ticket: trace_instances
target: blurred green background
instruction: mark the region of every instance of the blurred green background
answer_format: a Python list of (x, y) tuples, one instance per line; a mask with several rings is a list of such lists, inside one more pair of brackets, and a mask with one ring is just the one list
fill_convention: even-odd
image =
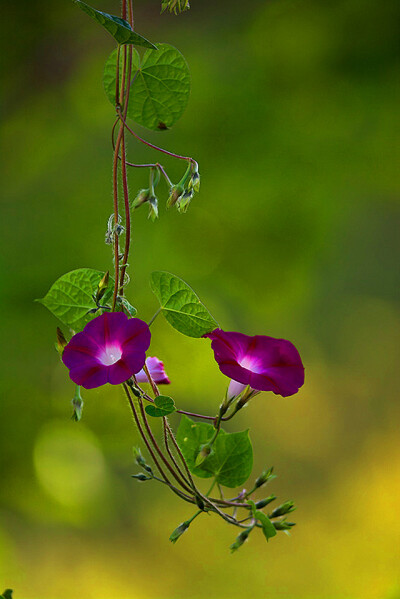
[[(298, 346), (306, 367), (306, 384), (298, 395), (287, 399), (261, 394), (235, 420), (230, 430), (250, 428), (255, 448), (255, 474), (273, 464), (279, 477), (269, 488), (283, 500), (293, 498), (299, 506), (291, 539), (282, 534), (267, 544), (259, 534), (232, 557), (227, 549), (237, 533), (216, 517), (198, 519), (174, 547), (168, 541), (169, 533), (193, 511), (155, 483), (139, 484), (129, 477), (135, 470), (131, 447), (138, 439), (124, 398), (118, 389), (102, 388), (86, 393), (83, 423), (70, 421), (73, 387), (53, 348), (57, 321), (33, 299), (43, 296), (57, 276), (78, 267), (111, 268), (111, 254), (103, 239), (107, 220), (112, 211), (110, 130), (114, 115), (101, 86), (103, 64), (113, 47), (113, 40), (69, 1), (36, 2), (2, 3), (1, 39), (2, 139), (1, 369), (0, 586), (14, 588), (15, 599), (249, 599), (399, 599), (400, 527), (398, 511), (400, 487), (399, 389), (399, 105), (398, 0), (284, 0), (240, 2), (193, 0), (192, 10), (178, 17), (160, 14), (157, 0), (137, 0), (136, 28), (151, 40), (173, 43), (185, 54), (192, 72), (192, 96), (185, 115), (172, 131), (146, 134), (149, 140), (199, 160), (203, 188), (185, 216), (162, 208), (158, 223), (148, 222), (145, 208), (134, 215), (129, 297), (145, 319), (157, 309), (148, 282), (151, 270), (169, 270), (190, 282), (224, 329), (288, 338)], [(215, 365), (208, 341), (184, 338), (157, 318), (150, 353), (162, 358), (173, 383), (169, 390), (180, 407), (214, 414), (227, 382)], [(131, 142), (128, 155), (135, 161), (157, 159), (153, 152)], [(145, 172), (130, 172), (131, 192), (145, 185)], [(115, 14), (120, 9), (117, 0), (97, 0), (96, 7)], [(169, 159), (162, 161), (176, 180), (182, 168)]]

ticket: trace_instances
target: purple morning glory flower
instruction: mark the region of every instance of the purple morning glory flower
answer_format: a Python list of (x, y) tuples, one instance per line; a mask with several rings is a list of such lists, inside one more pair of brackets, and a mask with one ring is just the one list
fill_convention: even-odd
[(106, 313), (90, 321), (81, 332), (73, 336), (65, 348), (62, 357), (63, 362), (69, 369), (70, 378), (77, 384), (87, 389), (95, 388), (108, 383), (115, 385), (122, 383), (141, 370), (145, 362), (145, 354), (150, 344), (151, 335), (148, 325), (143, 321), (137, 318), (128, 318), (123, 312)]
[[(152, 378), (156, 384), (170, 384), (170, 381), (164, 369), (164, 364), (156, 357), (148, 357), (146, 360), (146, 365), (149, 371)], [(143, 369), (135, 375), (138, 382), (143, 383), (149, 383), (146, 373)]]
[(224, 331), (220, 329), (216, 329), (210, 333), (204, 335), (212, 340), (211, 346), (214, 352), (214, 356), (222, 373), (237, 383), (241, 383), (242, 387), (232, 384), (231, 392), (237, 394), (247, 385), (258, 391), (271, 391), (276, 394), (285, 397), (295, 394), (304, 383), (304, 368), (299, 353), (292, 343), (283, 339), (276, 339), (272, 337), (257, 335), (252, 337), (241, 333)]

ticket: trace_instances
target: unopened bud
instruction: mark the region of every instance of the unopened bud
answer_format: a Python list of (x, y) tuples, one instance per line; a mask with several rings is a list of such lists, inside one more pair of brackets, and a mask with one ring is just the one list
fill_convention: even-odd
[(144, 482), (152, 479), (152, 477), (147, 476), (144, 474), (138, 473), (140, 474), (131, 475), (131, 477), (142, 482)]
[(158, 201), (156, 197), (154, 196), (150, 196), (148, 202), (149, 200), (149, 211), (148, 218), (152, 220), (154, 222), (158, 217)]
[(140, 190), (136, 197), (133, 201), (131, 205), (132, 209), (136, 209), (144, 203), (148, 201), (150, 196), (150, 190), (148, 189), (144, 189)]
[(161, 7), (161, 13), (167, 10), (171, 13), (178, 14), (189, 9), (190, 7), (189, 0), (162, 0)]
[(281, 520), (283, 521), (273, 522), (273, 524), (276, 530), (281, 531), (287, 531), (291, 529), (292, 527), (296, 525), (296, 524), (292, 522), (288, 522), (285, 520)]
[(277, 477), (273, 473), (273, 467), (272, 467), (267, 470), (264, 470), (260, 476), (256, 479), (255, 483), (255, 487), (258, 488)]
[(99, 302), (104, 295), (108, 287), (109, 281), (109, 271), (107, 271), (99, 282), (96, 293), (96, 301)]
[(152, 470), (150, 466), (148, 465), (143, 457), (139, 448), (137, 447), (133, 447), (133, 451), (135, 460), (138, 465), (151, 474), (152, 474)]
[(84, 403), (81, 396), (80, 391), (80, 386), (76, 384), (76, 388), (74, 397), (72, 400), (73, 409), (73, 413), (71, 417), (75, 422), (79, 422), (81, 420), (82, 416), (82, 412)]
[(189, 187), (194, 188), (192, 189), (196, 192), (199, 192), (200, 188), (200, 176), (198, 172), (194, 172), (190, 181)]
[(201, 449), (196, 458), (195, 463), (196, 466), (200, 466), (210, 454), (211, 452), (211, 447), (208, 445), (204, 445)]
[(269, 516), (271, 518), (279, 517), (294, 511), (296, 509), (293, 501), (287, 501), (279, 506), (273, 510)]
[(62, 356), (64, 349), (68, 342), (67, 341), (63, 333), (59, 327), (57, 327), (56, 332), (57, 340), (55, 345), (56, 349), (60, 355), (61, 356)]
[(169, 208), (175, 205), (184, 192), (184, 188), (183, 186), (178, 184), (179, 185), (175, 185), (171, 186), (170, 190), (170, 194), (166, 204), (167, 208)]
[(230, 549), (232, 553), (238, 550), (244, 543), (247, 540), (250, 533), (253, 527), (249, 527), (242, 531), (237, 537), (235, 541), (230, 547)]
[(261, 509), (265, 507), (267, 505), (276, 500), (277, 497), (274, 495), (270, 495), (270, 496), (266, 498), (255, 503), (255, 505), (257, 509)]
[(186, 521), (182, 523), (172, 532), (172, 533), (169, 538), (169, 539), (172, 543), (176, 543), (176, 542), (181, 536), (189, 527), (190, 525), (190, 521)]
[(196, 499), (196, 503), (200, 510), (204, 511), (204, 503), (201, 497), (197, 495), (196, 494), (195, 501)]
[(178, 211), (181, 213), (186, 213), (190, 203), (193, 197), (193, 189), (184, 192), (184, 193), (179, 200), (177, 204)]

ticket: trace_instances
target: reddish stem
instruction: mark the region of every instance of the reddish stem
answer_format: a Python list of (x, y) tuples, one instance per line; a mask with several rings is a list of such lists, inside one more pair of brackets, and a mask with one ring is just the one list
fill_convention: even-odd
[(127, 125), (126, 121), (122, 115), (120, 111), (117, 106), (117, 112), (124, 124), (127, 130), (138, 140), (144, 144), (156, 150), (175, 158), (192, 162), (194, 162), (194, 159), (190, 157), (184, 156), (178, 155), (180, 154), (173, 153), (157, 146), (147, 141), (142, 138), (136, 133)]

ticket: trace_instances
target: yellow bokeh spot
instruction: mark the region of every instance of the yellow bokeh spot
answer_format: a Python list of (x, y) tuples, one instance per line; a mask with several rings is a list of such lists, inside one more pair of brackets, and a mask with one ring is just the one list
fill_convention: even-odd
[(79, 507), (91, 502), (105, 485), (107, 476), (104, 458), (95, 436), (81, 425), (53, 422), (45, 425), (39, 434), (35, 444), (34, 453), (34, 463), (37, 476), (42, 486), (51, 497), (61, 504), (67, 507)]

